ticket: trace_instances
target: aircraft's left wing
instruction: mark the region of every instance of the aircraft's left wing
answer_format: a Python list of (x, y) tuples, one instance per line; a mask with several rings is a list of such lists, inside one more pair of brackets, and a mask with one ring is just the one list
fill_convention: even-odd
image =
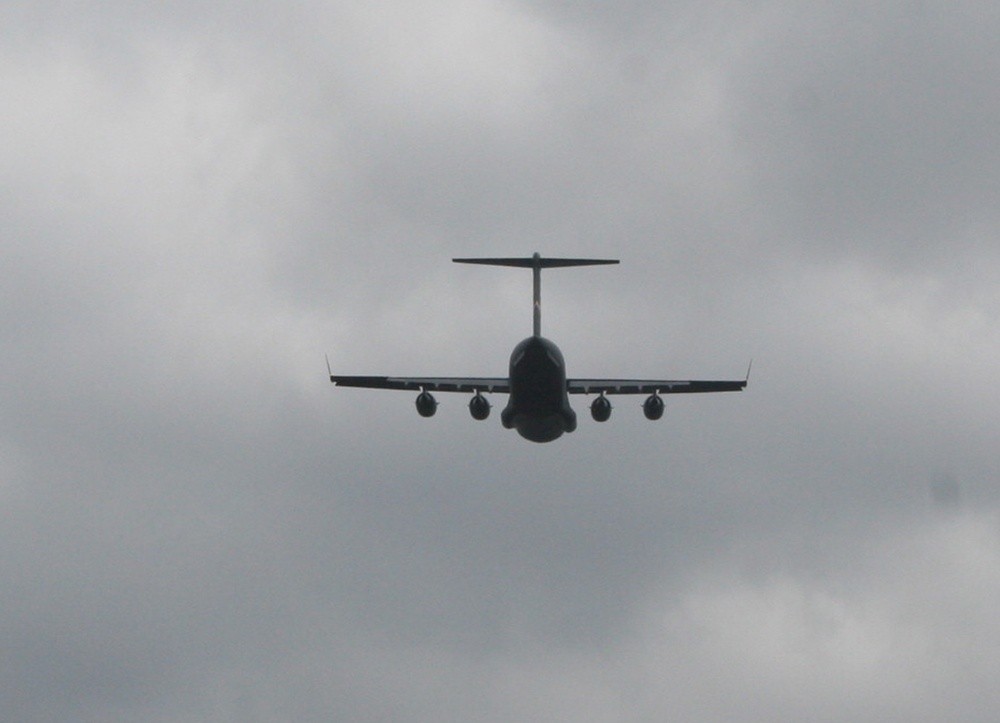
[(336, 385), (354, 387), (439, 392), (464, 392), (469, 393), (484, 392), (510, 393), (509, 380), (505, 378), (418, 377), (360, 376), (331, 375), (329, 380)]
[(572, 394), (653, 394), (702, 393), (717, 392), (740, 391), (746, 387), (748, 380), (728, 381), (685, 380), (626, 380), (604, 379), (569, 379), (567, 383), (568, 392)]

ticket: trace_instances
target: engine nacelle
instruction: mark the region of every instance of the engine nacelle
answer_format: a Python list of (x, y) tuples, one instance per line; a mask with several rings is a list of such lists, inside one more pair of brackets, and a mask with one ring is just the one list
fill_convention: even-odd
[(477, 391), (470, 401), (469, 406), (470, 413), (473, 418), (481, 421), (487, 419), (490, 413), (491, 406), (487, 399), (483, 397), (481, 393)]
[(432, 417), (436, 412), (438, 403), (432, 394), (422, 390), (415, 402), (417, 410), (421, 417)]
[(649, 420), (657, 420), (661, 418), (663, 414), (665, 405), (658, 393), (654, 393), (645, 400), (642, 406), (645, 417)]
[(591, 414), (593, 419), (598, 422), (606, 422), (610, 417), (612, 409), (612, 405), (603, 393), (593, 401), (590, 407)]

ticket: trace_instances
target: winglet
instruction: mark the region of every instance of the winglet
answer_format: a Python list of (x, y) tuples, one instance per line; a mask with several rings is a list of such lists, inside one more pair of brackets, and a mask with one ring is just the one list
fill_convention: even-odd
[(335, 380), (333, 380), (332, 369), (330, 365), (328, 354), (324, 356), (326, 356), (326, 362), (331, 383), (332, 382)]
[(748, 384), (751, 371), (752, 367), (752, 359), (751, 357), (748, 367), (744, 383), (745, 385)]

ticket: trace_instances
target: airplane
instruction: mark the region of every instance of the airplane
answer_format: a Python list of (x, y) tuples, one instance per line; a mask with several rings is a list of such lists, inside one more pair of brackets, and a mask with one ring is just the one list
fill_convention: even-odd
[(516, 430), (523, 438), (536, 443), (550, 442), (577, 428), (576, 414), (569, 403), (568, 394), (599, 394), (590, 406), (591, 417), (599, 423), (610, 419), (612, 405), (606, 396), (616, 394), (647, 394), (642, 406), (646, 419), (659, 420), (664, 412), (663, 394), (724, 392), (744, 390), (748, 382), (749, 368), (746, 379), (734, 381), (592, 379), (567, 379), (564, 357), (555, 343), (541, 336), (540, 278), (542, 269), (579, 266), (618, 264), (619, 259), (544, 258), (536, 252), (531, 258), (454, 258), (455, 263), (532, 268), (534, 305), (533, 334), (516, 345), (510, 357), (508, 377), (407, 377), (334, 375), (327, 364), (331, 382), (337, 386), (419, 391), (414, 404), (421, 417), (432, 417), (437, 411), (437, 401), (431, 392), (457, 392), (473, 394), (468, 407), (475, 420), (486, 420), (492, 408), (482, 392), (508, 394), (508, 403), (501, 413), (501, 422), (504, 428)]

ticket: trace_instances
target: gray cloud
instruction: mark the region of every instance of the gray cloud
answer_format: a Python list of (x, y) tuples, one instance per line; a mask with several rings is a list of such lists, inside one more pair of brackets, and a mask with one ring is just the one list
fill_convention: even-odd
[[(923, 3), (864, 7), (793, 3), (599, 7), (545, 3), (272, 7), (5, 5), (0, 60), (3, 214), (6, 373), (0, 383), (0, 510), (4, 707), (19, 720), (733, 719), (991, 720), (997, 574), (995, 250), (993, 105), (995, 12), (971, 3), (944, 13)], [(731, 377), (755, 357), (750, 390), (732, 398), (671, 400), (664, 421), (653, 426), (624, 398), (607, 426), (591, 422), (582, 404), (579, 431), (541, 448), (468, 418), (463, 398), (445, 398), (434, 420), (418, 420), (408, 395), (329, 389), (322, 355), (346, 373), (502, 374), (509, 349), (528, 330), (530, 278), (516, 271), (454, 267), (451, 256), (535, 251), (622, 257), (621, 267), (548, 273), (544, 284), (545, 330), (565, 351), (572, 374)]]

